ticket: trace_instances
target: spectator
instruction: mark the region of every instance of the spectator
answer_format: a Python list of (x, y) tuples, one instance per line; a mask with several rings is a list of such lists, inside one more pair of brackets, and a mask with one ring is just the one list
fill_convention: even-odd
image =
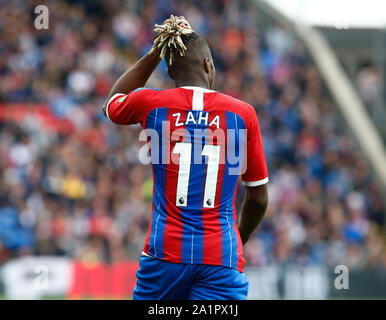
[[(151, 46), (153, 24), (173, 14), (186, 14), (194, 27), (207, 38), (212, 48), (218, 76), (216, 86), (218, 90), (242, 99), (255, 106), (258, 115), (269, 168), (269, 207), (262, 225), (245, 247), (247, 265), (261, 266), (277, 262), (294, 262), (302, 264), (347, 264), (354, 267), (386, 266), (386, 255), (380, 231), (385, 210), (381, 192), (365, 160), (342, 130), (331, 102), (326, 97), (320, 76), (302, 47), (284, 27), (275, 25), (257, 33), (245, 1), (146, 1), (138, 0), (113, 2), (102, 0), (83, 6), (76, 1), (58, 1), (50, 3), (50, 31), (33, 30), (32, 16), (34, 1), (13, 1), (0, 9), (0, 148), (0, 263), (23, 254), (62, 254), (87, 261), (137, 259), (146, 236), (151, 209), (151, 167), (139, 164), (138, 155), (142, 143), (138, 141), (139, 127), (120, 127), (107, 122), (100, 108), (113, 81)], [(375, 93), (371, 85), (377, 79), (374, 70), (361, 70), (358, 80), (364, 100), (373, 100)], [(151, 87), (169, 88), (173, 84), (167, 76), (165, 63), (161, 64), (148, 83)], [(244, 191), (241, 186), (238, 191), (241, 196)], [(236, 202), (240, 208), (240, 196)], [(25, 105), (12, 105), (21, 102)]]

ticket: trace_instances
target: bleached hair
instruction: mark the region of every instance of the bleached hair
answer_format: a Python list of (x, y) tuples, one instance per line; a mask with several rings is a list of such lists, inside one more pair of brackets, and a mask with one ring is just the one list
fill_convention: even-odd
[[(191, 27), (188, 21), (183, 16), (179, 16), (179, 17), (171, 15), (171, 17), (163, 22), (164, 23), (160, 25), (156, 24), (154, 30), (154, 31), (158, 33), (154, 39), (154, 43), (152, 48), (149, 53), (151, 53), (158, 48), (160, 53), (160, 59), (164, 58), (167, 52), (169, 57), (169, 65), (171, 65), (173, 60), (173, 53), (177, 52), (180, 56), (184, 56), (187, 49), (181, 37), (182, 36), (191, 34), (195, 32)], [(175, 49), (173, 51), (172, 45)]]

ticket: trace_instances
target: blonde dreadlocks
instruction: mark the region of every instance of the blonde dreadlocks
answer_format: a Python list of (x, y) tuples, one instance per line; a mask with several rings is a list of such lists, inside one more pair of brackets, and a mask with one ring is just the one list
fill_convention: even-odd
[[(172, 65), (173, 59), (173, 54), (175, 51), (179, 53), (180, 56), (184, 56), (187, 49), (182, 39), (183, 36), (195, 33), (188, 22), (183, 16), (179, 16), (179, 17), (171, 15), (169, 19), (165, 20), (163, 24), (161, 25), (156, 24), (154, 30), (159, 33), (154, 39), (154, 44), (152, 48), (149, 53), (150, 54), (157, 49), (161, 50), (160, 51), (160, 59), (164, 58), (167, 54), (169, 66)], [(171, 46), (174, 46), (174, 51), (173, 49)]]

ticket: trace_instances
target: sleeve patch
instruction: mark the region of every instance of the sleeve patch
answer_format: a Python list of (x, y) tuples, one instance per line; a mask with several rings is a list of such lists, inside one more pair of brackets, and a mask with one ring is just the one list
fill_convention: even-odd
[(122, 97), (118, 100), (118, 102), (122, 102), (126, 99), (127, 95)]

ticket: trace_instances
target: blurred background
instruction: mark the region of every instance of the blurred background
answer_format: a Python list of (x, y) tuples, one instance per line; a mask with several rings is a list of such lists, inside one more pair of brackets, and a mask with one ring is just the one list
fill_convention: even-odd
[[(108, 298), (125, 299), (131, 296), (140, 254), (146, 235), (151, 212), (152, 184), (151, 168), (139, 162), (138, 126), (119, 126), (109, 123), (102, 114), (101, 107), (114, 81), (152, 46), (153, 24), (161, 22), (172, 14), (185, 16), (195, 30), (206, 38), (211, 48), (217, 72), (215, 89), (245, 101), (256, 108), (262, 134), (269, 172), (269, 206), (263, 223), (244, 248), (248, 276), (250, 280), (249, 299), (310, 299), (386, 297), (385, 202), (384, 150), (386, 138), (385, 96), (386, 46), (386, 9), (382, 1), (333, 2), (297, 1), (218, 0), (214, 1), (140, 0), (84, 0), (12, 1), (0, 0), (0, 297), (5, 298)], [(173, 88), (163, 61), (146, 85), (158, 88)], [(49, 30), (37, 30), (33, 24), (36, 18), (35, 7), (42, 4), (49, 9)], [(349, 289), (339, 289), (335, 284), (341, 264), (349, 269)], [(238, 209), (244, 194), (243, 187), (239, 184), (237, 199)]]

